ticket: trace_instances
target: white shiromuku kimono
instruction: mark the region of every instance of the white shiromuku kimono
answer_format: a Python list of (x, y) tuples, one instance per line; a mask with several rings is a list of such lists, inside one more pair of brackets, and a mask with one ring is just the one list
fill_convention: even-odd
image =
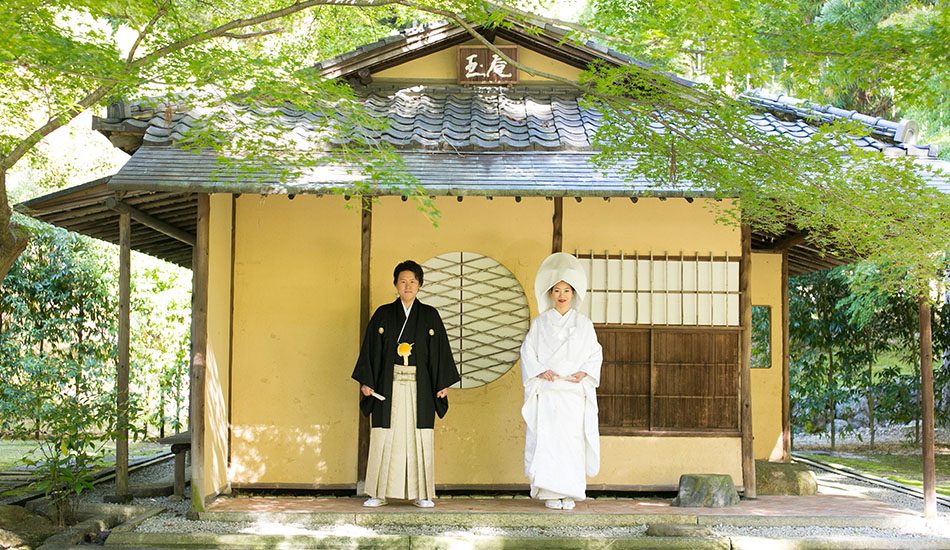
[[(592, 323), (587, 317), (573, 309), (562, 315), (553, 309), (547, 309), (533, 321), (521, 349), (521, 364), (525, 395), (522, 415), (526, 423), (525, 472), (531, 484), (531, 497), (545, 500), (569, 498), (582, 501), (586, 498), (586, 476), (594, 476), (599, 472), (600, 461), (598, 411), (595, 389), (599, 384), (602, 354)], [(551, 382), (537, 377), (549, 368), (560, 377)], [(588, 374), (578, 384), (565, 379), (579, 370)]]

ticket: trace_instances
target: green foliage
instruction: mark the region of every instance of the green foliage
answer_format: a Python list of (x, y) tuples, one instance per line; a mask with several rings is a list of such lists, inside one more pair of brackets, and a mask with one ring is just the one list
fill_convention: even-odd
[[(186, 137), (185, 146), (224, 152), (221, 169), (276, 184), (299, 178), (330, 163), (353, 167), (355, 194), (385, 187), (419, 198), (419, 206), (436, 221), (437, 212), (385, 142), (371, 138), (379, 123), (367, 115), (346, 84), (322, 78), (310, 65), (415, 20), (444, 16), (463, 25), (505, 25), (525, 15), (494, 2), (363, 0), (342, 5), (302, 2), (287, 5), (269, 0), (242, 2), (115, 2), (103, 0), (57, 0), (40, 4), (17, 0), (0, 7), (0, 74), (0, 168), (9, 168), (43, 136), (83, 110), (121, 98), (152, 101), (158, 113), (188, 108), (202, 123)], [(603, 148), (600, 164), (665, 188), (688, 189), (740, 200), (742, 211), (723, 212), (722, 219), (752, 223), (757, 230), (778, 232), (790, 224), (809, 232), (816, 247), (897, 266), (889, 284), (924, 287), (934, 272), (933, 252), (950, 248), (950, 199), (924, 185), (911, 161), (887, 161), (854, 149), (848, 135), (867, 131), (852, 123), (825, 128), (811, 141), (797, 142), (763, 136), (747, 124), (748, 107), (704, 87), (685, 88), (656, 71), (634, 66), (593, 71), (582, 86), (606, 117), (595, 142)], [(945, 3), (887, 2), (845, 21), (840, 10), (815, 1), (747, 2), (604, 0), (593, 4), (590, 22), (620, 39), (615, 44), (660, 63), (657, 68), (679, 69), (685, 58), (714, 85), (733, 89), (745, 81), (779, 77), (818, 89), (825, 75), (841, 73), (847, 82), (868, 81), (929, 108), (947, 96), (944, 75), (931, 60), (948, 58)], [(281, 108), (315, 113), (303, 134), (288, 131), (281, 120)], [(38, 106), (48, 124), (41, 126), (33, 117)], [(367, 140), (353, 128), (369, 128)], [(887, 17), (873, 26), (866, 21)]]
[(855, 385), (861, 352), (853, 345), (857, 335), (851, 326), (846, 311), (838, 305), (848, 297), (849, 288), (843, 269), (838, 269), (797, 277), (790, 282), (790, 323), (789, 332), (792, 357), (790, 378), (793, 382), (790, 392), (794, 404), (792, 412), (793, 423), (803, 427), (808, 431), (821, 431), (828, 430), (834, 440), (836, 428), (834, 422), (837, 416), (837, 404), (844, 400)]
[(771, 368), (771, 306), (752, 306), (751, 368)]
[(904, 107), (922, 106), (934, 112), (945, 111), (950, 83), (945, 65), (936, 60), (950, 58), (950, 12), (946, 1), (892, 0), (849, 1), (845, 0), (760, 0), (750, 1), (670, 0), (662, 3), (639, 0), (595, 0), (582, 21), (593, 28), (619, 38), (616, 47), (678, 73), (705, 80), (721, 87), (738, 89), (779, 86), (798, 96), (821, 98), (850, 87), (887, 94)]
[[(822, 432), (843, 407), (867, 407), (869, 422), (904, 425), (910, 423), (920, 424), (920, 385), (918, 319), (918, 303), (914, 292), (883, 292), (878, 283), (881, 276), (881, 267), (864, 263), (793, 278), (790, 285), (790, 329), (792, 422), (797, 428), (810, 432)], [(933, 320), (936, 418), (939, 425), (950, 425), (950, 362), (942, 359), (950, 350), (950, 302), (939, 300), (934, 308)], [(847, 418), (849, 429), (864, 427)], [(829, 373), (829, 354), (833, 359)]]
[(950, 196), (928, 185), (921, 176), (925, 170), (911, 158), (890, 159), (858, 148), (851, 137), (867, 134), (868, 129), (850, 121), (822, 126), (807, 140), (764, 135), (749, 122), (750, 107), (702, 86), (687, 88), (642, 67), (597, 68), (584, 82), (593, 93), (588, 100), (604, 114), (604, 123), (594, 138), (601, 151), (594, 160), (605, 169), (616, 169), (632, 182), (661, 189), (657, 192), (680, 191), (737, 199), (732, 208), (721, 208), (720, 219), (729, 223), (747, 223), (761, 233), (782, 235), (790, 224), (808, 234), (808, 244), (828, 254), (845, 254), (882, 265), (878, 282), (892, 291), (908, 287), (923, 293), (942, 264), (941, 251), (950, 250)]
[(39, 487), (52, 499), (60, 524), (64, 521), (69, 497), (89, 487), (90, 468), (102, 455), (102, 437), (111, 433), (114, 422), (114, 407), (112, 375), (115, 303), (103, 255), (84, 240), (63, 231), (36, 227), (31, 247), (16, 263), (4, 281), (5, 292), (0, 300), (0, 316), (3, 322), (0, 334), (0, 433), (20, 439), (33, 437), (39, 441), (39, 455), (24, 460), (38, 468), (44, 475)]
[[(115, 421), (115, 359), (117, 312), (116, 252), (102, 243), (35, 222), (30, 225), (35, 234), (27, 251), (19, 258), (3, 282), (4, 291), (0, 303), (0, 436), (36, 440), (39, 449), (24, 460), (40, 469), (44, 476), (39, 488), (49, 493), (63, 516), (70, 496), (89, 488), (90, 469), (110, 447)], [(132, 436), (164, 435), (168, 429), (181, 432), (187, 419), (190, 310), (190, 277), (186, 269), (176, 268), (136, 255), (132, 265), (150, 264), (144, 269), (133, 269), (133, 285), (130, 400)]]
[[(358, 2), (360, 9), (333, 3), (312, 2), (288, 5), (270, 0), (243, 2), (115, 2), (100, 0), (4, 3), (0, 11), (0, 25), (9, 31), (0, 37), (0, 167), (9, 168), (23, 153), (15, 147), (29, 145), (88, 107), (103, 106), (119, 99), (147, 102), (161, 111), (186, 108), (201, 118), (201, 126), (189, 134), (185, 146), (199, 149), (214, 148), (226, 156), (222, 169), (238, 168), (252, 177), (265, 172), (271, 181), (284, 181), (334, 161), (359, 166), (362, 176), (349, 193), (392, 185), (419, 195), (414, 182), (399, 169), (399, 160), (384, 143), (356, 142), (316, 155), (282, 125), (277, 108), (303, 110), (316, 114), (307, 128), (320, 144), (333, 135), (353, 137), (352, 125), (371, 127), (377, 123), (367, 116), (347, 85), (325, 79), (310, 67), (316, 62), (350, 50), (428, 16), (390, 1)], [(253, 105), (258, 116), (251, 116), (239, 105)], [(49, 117), (53, 127), (38, 128)]]
[[(130, 415), (132, 432), (141, 439), (156, 435), (160, 437), (186, 429), (187, 413), (186, 409), (190, 352), (190, 277), (186, 270), (165, 265), (148, 267), (134, 272), (132, 294), (130, 385)], [(154, 426), (155, 432), (149, 432)]]
[[(673, 0), (661, 3), (638, 0), (596, 0), (583, 21), (602, 34), (597, 36), (636, 58), (655, 63), (654, 67), (595, 68), (585, 79), (592, 102), (605, 116), (595, 141), (602, 149), (597, 162), (606, 169), (617, 169), (636, 184), (708, 194), (721, 198), (737, 198), (741, 209), (722, 211), (722, 220), (748, 223), (759, 232), (781, 234), (790, 225), (808, 233), (810, 244), (827, 253), (863, 259), (882, 265), (878, 283), (893, 293), (904, 289), (923, 295), (941, 265), (941, 254), (950, 249), (950, 198), (925, 184), (925, 172), (910, 159), (886, 159), (855, 147), (851, 138), (868, 134), (868, 128), (847, 121), (824, 125), (808, 140), (765, 136), (751, 127), (749, 106), (729, 99), (738, 92), (753, 87), (778, 87), (804, 97), (821, 98), (830, 92), (840, 106), (848, 97), (861, 99), (848, 106), (864, 110), (877, 101), (884, 112), (892, 102), (936, 115), (943, 127), (950, 87), (946, 64), (933, 61), (948, 58), (948, 2), (882, 1), (860, 3), (814, 0), (727, 2), (700, 0)], [(692, 87), (671, 82), (662, 70), (690, 76), (702, 84)]]

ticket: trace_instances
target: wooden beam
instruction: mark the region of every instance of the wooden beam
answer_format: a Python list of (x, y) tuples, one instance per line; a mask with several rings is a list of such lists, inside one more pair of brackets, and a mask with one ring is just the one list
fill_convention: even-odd
[(138, 222), (144, 225), (194, 247), (196, 242), (196, 237), (164, 221), (154, 217), (148, 214), (114, 198), (110, 198), (105, 200), (103, 204), (107, 207), (118, 212), (128, 214)]
[(119, 217), (119, 295), (118, 346), (116, 390), (117, 401), (116, 450), (116, 489), (115, 500), (121, 502), (132, 501), (128, 485), (129, 467), (129, 449), (128, 445), (129, 425), (128, 407), (129, 395), (130, 333), (130, 321), (131, 221), (129, 213), (122, 213)]
[[(370, 293), (371, 279), (370, 275), (371, 255), (372, 220), (372, 197), (362, 197), (361, 232), (361, 276), (360, 299), (360, 342), (365, 337), (364, 333), (370, 318)], [(370, 430), (370, 419), (359, 412), (358, 442), (358, 462), (357, 493), (360, 495), (364, 494), (365, 481), (368, 462)]]
[(553, 200), (554, 204), (553, 223), (552, 253), (561, 252), (562, 250), (563, 236), (563, 197), (555, 197)]
[(744, 223), (741, 227), (741, 255), (739, 275), (741, 343), (740, 368), (740, 421), (742, 466), (744, 497), (748, 499), (757, 499), (753, 442), (751, 396), (751, 349), (752, 309), (750, 289), (751, 269), (751, 227)]
[(804, 243), (807, 236), (803, 231), (799, 233), (793, 233), (776, 240), (768, 247), (765, 249), (776, 251), (786, 251), (797, 245)]
[(204, 477), (205, 393), (207, 358), (208, 265), (209, 229), (210, 199), (208, 194), (198, 194), (197, 232), (193, 255), (192, 267), (193, 276), (191, 340), (192, 344), (190, 368), (190, 428), (192, 436), (191, 455), (192, 479), (191, 483), (192, 505), (192, 513), (204, 511), (205, 502), (203, 493)]
[(926, 296), (920, 296), (919, 301), (920, 364), (921, 368), (922, 448), (922, 464), (924, 503), (924, 517), (937, 518), (935, 473), (934, 408), (934, 381), (932, 355), (933, 351), (931, 317), (931, 306)]
[(790, 322), (789, 313), (789, 273), (788, 252), (783, 250), (782, 257), (781, 280), (781, 304), (782, 310), (781, 314), (782, 354), (782, 462), (790, 462), (791, 443), (790, 408), (790, 355), (789, 344), (790, 340), (789, 331)]

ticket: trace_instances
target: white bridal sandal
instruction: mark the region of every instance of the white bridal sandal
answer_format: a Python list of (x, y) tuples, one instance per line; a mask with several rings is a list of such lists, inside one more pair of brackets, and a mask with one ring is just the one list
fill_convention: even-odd
[(428, 499), (417, 499), (413, 501), (413, 505), (420, 508), (432, 508), (436, 505), (432, 500)]
[(571, 510), (575, 508), (575, 501), (571, 498), (563, 498), (565, 499), (561, 499), (561, 508), (565, 510)]
[(373, 498), (366, 499), (362, 505), (364, 507), (378, 507), (383, 506), (387, 504), (386, 498), (377, 498), (373, 497)]
[(562, 509), (563, 507), (562, 501), (559, 499), (551, 499), (545, 501), (545, 506), (550, 509)]

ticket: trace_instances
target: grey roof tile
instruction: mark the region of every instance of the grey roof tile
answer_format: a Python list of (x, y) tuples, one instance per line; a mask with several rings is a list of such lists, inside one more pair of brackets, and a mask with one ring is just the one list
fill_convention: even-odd
[[(911, 121), (892, 121), (828, 105), (824, 106), (782, 94), (773, 94), (760, 90), (752, 90), (740, 96), (752, 105), (767, 110), (770, 117), (771, 113), (790, 114), (798, 118), (797, 122), (804, 125), (818, 122), (825, 123), (837, 120), (853, 120), (865, 125), (871, 134), (870, 141), (855, 138), (856, 144), (867, 149), (884, 151), (888, 155), (918, 155), (915, 142), (917, 133), (916, 124)], [(929, 155), (935, 155), (928, 147)]]
[[(338, 146), (360, 138), (370, 143), (387, 142), (400, 149), (451, 150), (592, 150), (595, 135), (603, 123), (603, 114), (585, 105), (574, 90), (565, 88), (511, 87), (469, 87), (442, 85), (401, 89), (396, 86), (370, 88), (360, 100), (374, 117), (387, 123), (384, 130), (356, 126), (339, 112), (333, 115), (332, 125), (345, 130), (340, 136), (332, 136), (325, 129), (325, 116), (287, 106), (279, 108), (253, 108), (233, 106), (239, 116), (260, 116), (284, 128), (298, 140), (325, 141)], [(936, 156), (936, 149), (881, 139), (884, 134), (899, 132), (897, 123), (828, 106), (820, 106), (789, 96), (761, 94), (746, 97), (754, 105), (766, 109), (749, 115), (749, 124), (765, 134), (803, 140), (815, 135), (817, 123), (844, 118), (853, 119), (868, 125), (871, 135), (851, 138), (858, 147), (891, 155)], [(115, 119), (145, 128), (144, 141), (150, 145), (166, 145), (178, 140), (200, 122), (198, 116), (187, 113), (167, 113), (164, 109), (148, 110), (134, 105), (127, 111), (135, 114), (127, 119)], [(648, 125), (655, 132), (666, 133), (665, 123), (652, 119)], [(789, 120), (786, 116), (793, 113), (796, 118)]]

